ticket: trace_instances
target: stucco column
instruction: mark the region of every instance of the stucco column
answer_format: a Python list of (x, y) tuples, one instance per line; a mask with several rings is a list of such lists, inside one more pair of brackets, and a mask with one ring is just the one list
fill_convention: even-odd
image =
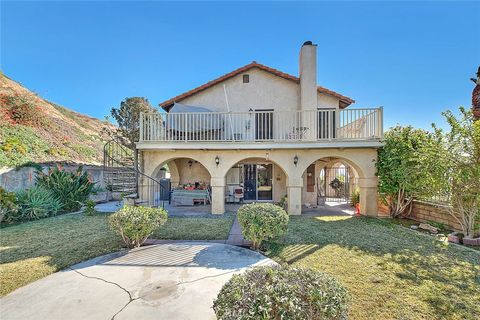
[(302, 194), (303, 180), (301, 176), (296, 178), (289, 178), (287, 182), (287, 189), (288, 213), (291, 215), (301, 215), (302, 205)]
[(369, 178), (359, 178), (360, 200), (360, 213), (363, 215), (374, 216), (378, 216), (377, 198), (378, 188), (377, 190), (378, 181), (378, 177), (373, 177)]
[(214, 214), (221, 214), (225, 213), (225, 192), (226, 180), (225, 176), (223, 177), (211, 177), (211, 183), (210, 183), (212, 191), (212, 196), (211, 213)]

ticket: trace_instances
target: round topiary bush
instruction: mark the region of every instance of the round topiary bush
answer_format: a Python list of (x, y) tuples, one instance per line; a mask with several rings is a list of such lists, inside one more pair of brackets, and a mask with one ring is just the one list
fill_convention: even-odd
[(128, 247), (132, 248), (141, 246), (153, 232), (167, 221), (167, 211), (162, 208), (154, 208), (138, 206), (125, 206), (120, 210), (108, 217), (110, 226), (116, 233), (120, 235)]
[(334, 278), (326, 274), (306, 269), (299, 269), (276, 267), (259, 267), (247, 271), (243, 274), (233, 276), (223, 287), (214, 302), (213, 308), (218, 320), (255, 320), (262, 319), (266, 320), (287, 319), (292, 320), (331, 319), (339, 320), (348, 318), (348, 295), (346, 289)]
[(237, 214), (239, 224), (241, 225), (243, 237), (247, 240), (251, 241), (253, 249), (258, 249), (263, 241), (277, 237), (286, 232), (289, 219), (289, 217), (285, 210), (279, 206), (269, 203), (250, 203), (252, 204), (247, 204), (240, 207)]

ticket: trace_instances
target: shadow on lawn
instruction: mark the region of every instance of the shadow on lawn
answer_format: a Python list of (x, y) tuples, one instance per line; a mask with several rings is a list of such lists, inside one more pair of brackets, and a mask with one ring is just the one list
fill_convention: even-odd
[[(417, 297), (425, 302), (439, 315), (456, 315), (456, 312), (474, 309), (480, 311), (473, 301), (480, 296), (480, 253), (443, 243), (433, 238), (375, 218), (363, 217), (319, 217), (313, 218), (291, 217), (288, 232), (280, 241), (267, 243), (270, 255), (288, 264), (315, 264), (314, 268), (322, 270), (322, 259), (330, 259), (330, 268), (347, 261), (332, 261), (335, 254), (344, 255), (359, 261), (350, 261), (366, 268), (369, 262), (378, 270), (388, 275), (384, 280), (378, 280), (382, 275), (371, 275), (378, 281), (389, 281), (388, 276), (395, 276), (395, 283), (409, 286), (423, 286), (425, 295)], [(344, 266), (339, 266), (336, 272), (344, 272)], [(464, 302), (463, 295), (471, 300)], [(434, 292), (441, 287), (440, 293)], [(363, 270), (366, 274), (371, 270)], [(366, 264), (362, 259), (369, 260)]]

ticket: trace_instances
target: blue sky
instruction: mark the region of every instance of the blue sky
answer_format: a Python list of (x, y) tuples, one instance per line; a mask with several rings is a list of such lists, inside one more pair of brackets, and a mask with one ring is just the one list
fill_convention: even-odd
[(478, 22), (480, 2), (317, 2), (299, 3), (279, 2), (247, 3), (159, 2), (11, 2), (1, 1), (1, 69), (5, 74), (50, 100), (80, 112), (101, 118), (127, 96), (145, 96), (154, 105), (248, 63), (254, 60), (294, 75), (298, 75), (298, 51), (303, 41), (310, 40), (318, 44), (318, 84), (354, 98), (357, 102), (353, 107), (385, 106), (385, 127), (399, 123), (428, 128), (432, 122), (441, 123), (440, 111), (470, 105), (473, 83), (467, 79), (474, 76), (480, 62), (480, 26)]

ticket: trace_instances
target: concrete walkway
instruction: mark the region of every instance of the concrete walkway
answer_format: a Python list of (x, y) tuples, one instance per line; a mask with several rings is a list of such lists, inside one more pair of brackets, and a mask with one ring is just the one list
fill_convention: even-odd
[(255, 266), (276, 264), (273, 261), (256, 252), (246, 249), (223, 244), (194, 242), (153, 245), (116, 253), (96, 258), (57, 273), (18, 289), (0, 300), (1, 318), (12, 320), (48, 319), (53, 320), (67, 319), (71, 320), (98, 319), (104, 320), (113, 319), (136, 319), (140, 320), (159, 319), (215, 319), (212, 305), (221, 287), (234, 274)]
[(226, 242), (227, 244), (237, 246), (250, 247), (251, 243), (250, 241), (245, 240), (243, 236), (241, 231), (241, 227), (238, 221), (237, 215), (235, 215), (234, 223), (233, 224)]

